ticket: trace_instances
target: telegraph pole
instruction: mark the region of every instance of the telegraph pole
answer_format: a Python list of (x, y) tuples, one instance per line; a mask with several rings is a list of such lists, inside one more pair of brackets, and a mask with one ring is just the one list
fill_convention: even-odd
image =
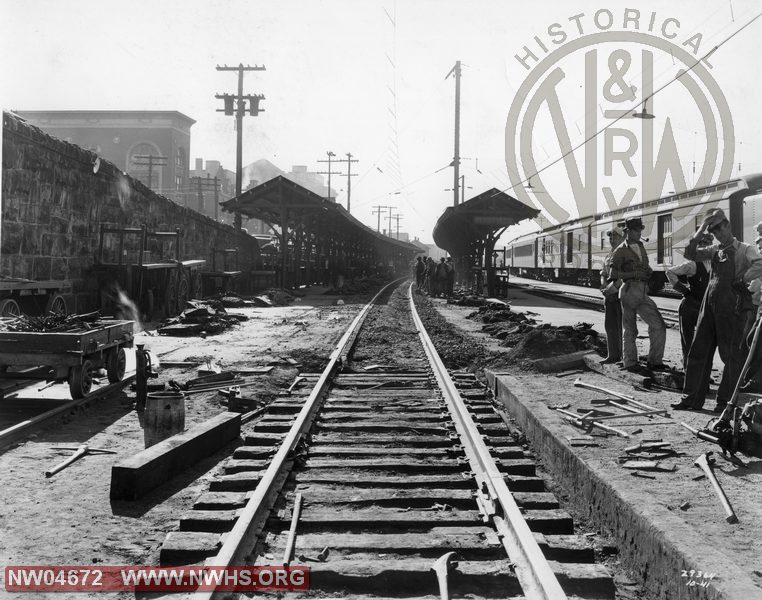
[(153, 178), (153, 166), (167, 166), (166, 162), (167, 158), (163, 156), (151, 155), (134, 155), (133, 158), (135, 166), (148, 166), (148, 180), (147, 187), (152, 190)]
[(401, 217), (401, 216), (398, 212), (394, 217), (396, 221), (396, 239), (399, 240), (399, 221)]
[(347, 159), (340, 161), (341, 162), (346, 162), (347, 164), (347, 211), (351, 213), (351, 177), (357, 175), (351, 173), (351, 163), (355, 163), (359, 161), (351, 158), (354, 156), (350, 153), (346, 153)]
[(328, 163), (328, 171), (322, 171), (317, 174), (328, 174), (328, 190), (327, 199), (331, 202), (331, 175), (334, 174), (339, 175), (343, 174), (337, 171), (332, 171), (331, 166), (332, 158), (336, 156), (332, 151), (327, 151), (328, 160), (319, 160), (316, 162), (323, 163)]
[(391, 211), (397, 207), (388, 207), (389, 211), (387, 216), (385, 217), (388, 222), (388, 237), (392, 237), (391, 230), (392, 232), (392, 222), (395, 217), (400, 215), (393, 215)]
[(454, 173), (454, 206), (457, 206), (459, 202), (459, 165), (460, 161), (459, 150), (460, 120), (460, 90), (461, 68), (461, 62), (457, 61), (454, 66), (448, 74), (445, 79), (449, 78), (452, 73), (455, 79), (455, 109), (454, 142), (454, 157), (453, 161)]
[[(215, 98), (224, 100), (224, 109), (217, 109), (217, 112), (224, 112), (227, 116), (236, 116), (236, 130), (237, 134), (236, 153), (236, 197), (240, 196), (242, 192), (242, 123), (248, 103), (249, 114), (254, 117), (265, 110), (259, 107), (259, 101), (265, 99), (264, 95), (243, 95), (243, 80), (244, 72), (251, 71), (262, 71), (266, 70), (265, 66), (244, 66), (241, 62), (237, 67), (217, 66), (216, 71), (236, 71), (238, 75), (238, 85), (237, 94), (216, 94)], [(241, 230), (242, 222), (241, 212), (235, 211), (234, 224), (237, 231)]]
[(218, 212), (219, 190), (219, 181), (217, 177), (212, 178), (208, 173), (206, 177), (191, 177), (191, 184), (192, 186), (195, 182), (198, 202), (198, 212), (204, 214), (204, 191), (214, 191), (215, 200), (214, 201), (214, 217), (217, 221)]
[(378, 215), (377, 220), (377, 232), (380, 232), (380, 225), (381, 215), (385, 208), (386, 209), (390, 209), (393, 207), (387, 206), (377, 205), (371, 208), (373, 208), (372, 214), (376, 214)]

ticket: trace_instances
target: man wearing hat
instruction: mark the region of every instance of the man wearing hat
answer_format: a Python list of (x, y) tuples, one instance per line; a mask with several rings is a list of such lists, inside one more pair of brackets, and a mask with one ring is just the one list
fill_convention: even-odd
[(648, 325), (650, 343), (648, 361), (648, 369), (660, 369), (665, 368), (662, 363), (666, 339), (666, 327), (662, 317), (655, 303), (647, 294), (648, 281), (652, 273), (645, 247), (640, 240), (644, 227), (640, 217), (632, 217), (625, 220), (624, 227), (626, 238), (614, 251), (609, 281), (619, 286), (619, 298), (622, 309), (623, 333), (623, 356), (624, 368), (631, 372), (642, 372), (639, 364), (636, 343), (638, 314)]
[(619, 226), (612, 226), (607, 233), (611, 250), (604, 260), (600, 275), (601, 281), (601, 291), (604, 296), (605, 319), (604, 323), (607, 341), (607, 357), (602, 363), (616, 363), (622, 360), (622, 310), (618, 295), (618, 289), (615, 282), (609, 282), (614, 251), (622, 242), (624, 238), (624, 232)]
[[(731, 390), (735, 387), (748, 349), (744, 341), (754, 317), (752, 297), (747, 287), (751, 281), (762, 276), (762, 256), (755, 246), (738, 241), (733, 235), (729, 221), (721, 209), (717, 208), (709, 211), (700, 228), (689, 241), (685, 251), (685, 259), (697, 261), (709, 260), (711, 264), (710, 277), (702, 303), (694, 337), (688, 354), (683, 395), (679, 403), (671, 406), (678, 410), (702, 409), (708, 389), (710, 368), (708, 364), (713, 360), (715, 344), (724, 363), (727, 383), (725, 387)], [(699, 241), (708, 231), (717, 241), (711, 246), (699, 246)], [(723, 412), (727, 401), (719, 392), (715, 412)], [(721, 389), (724, 396), (728, 392)]]

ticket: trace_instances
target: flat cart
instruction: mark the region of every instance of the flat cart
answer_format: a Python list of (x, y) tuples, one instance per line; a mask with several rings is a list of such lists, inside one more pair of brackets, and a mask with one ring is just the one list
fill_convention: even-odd
[(205, 260), (180, 260), (182, 232), (179, 228), (171, 232), (148, 232), (145, 226), (138, 228), (117, 228), (101, 227), (96, 264), (92, 267), (101, 292), (101, 308), (107, 311), (115, 301), (115, 290), (124, 290), (144, 315), (151, 315), (157, 310), (167, 316), (176, 314), (183, 309), (187, 300), (201, 297), (202, 286), (200, 268), (206, 264)]
[[(68, 381), (70, 393), (73, 399), (83, 398), (90, 392), (93, 380), (92, 372), (100, 368), (106, 369), (109, 382), (114, 383), (121, 381), (124, 376), (126, 364), (125, 348), (133, 347), (134, 321), (102, 320), (92, 324), (92, 328), (79, 331), (55, 332), (32, 332), (0, 331), (0, 378), (27, 379), (34, 378), (49, 381)], [(20, 373), (6, 370), (10, 367), (43, 367), (32, 372)]]
[(20, 278), (0, 277), (0, 317), (10, 317), (17, 316), (23, 313), (31, 315), (48, 314), (52, 312), (68, 315), (68, 308), (64, 294), (71, 290), (71, 282), (67, 280), (32, 280)]
[[(203, 291), (205, 296), (221, 293), (234, 292), (239, 292), (239, 282), (242, 272), (239, 268), (239, 251), (237, 248), (231, 249), (218, 249), (214, 248), (212, 251), (211, 270), (201, 272), (203, 284)], [(217, 261), (219, 256), (222, 261)]]

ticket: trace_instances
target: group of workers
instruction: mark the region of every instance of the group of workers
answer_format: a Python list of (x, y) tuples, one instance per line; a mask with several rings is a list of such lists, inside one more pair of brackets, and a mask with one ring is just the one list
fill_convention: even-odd
[(437, 264), (430, 256), (425, 260), (420, 255), (416, 260), (414, 267), (414, 272), (417, 289), (431, 296), (452, 297), (455, 279), (455, 269), (451, 256), (446, 259), (443, 256)]
[[(724, 367), (714, 412), (722, 413), (720, 419), (730, 421), (734, 407), (727, 404), (734, 397), (750, 347), (751, 333), (755, 328), (762, 279), (762, 256), (757, 246), (738, 241), (733, 235), (730, 223), (722, 209), (710, 210), (699, 228), (689, 241), (684, 253), (686, 262), (669, 269), (666, 274), (674, 289), (684, 295), (678, 311), (685, 377), (682, 398), (671, 407), (676, 410), (698, 410), (703, 407), (709, 387), (715, 350), (719, 350)], [(664, 369), (663, 360), (666, 337), (666, 326), (656, 304), (646, 293), (652, 271), (641, 237), (644, 226), (640, 218), (632, 217), (607, 232), (611, 248), (601, 271), (601, 290), (605, 298), (605, 325), (608, 347), (607, 363), (622, 363), (625, 370), (643, 374)], [(638, 315), (647, 323), (650, 343), (647, 368), (639, 365), (636, 344)], [(762, 236), (756, 242), (762, 244)]]

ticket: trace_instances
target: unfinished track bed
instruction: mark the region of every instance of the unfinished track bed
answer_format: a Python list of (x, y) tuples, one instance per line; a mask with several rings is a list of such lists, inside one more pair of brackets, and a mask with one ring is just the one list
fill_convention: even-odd
[[(588, 598), (614, 598), (614, 583), (606, 568), (594, 562), (593, 547), (584, 536), (574, 535), (572, 520), (536, 474), (533, 456), (515, 440), (485, 389), (468, 373), (452, 373), (448, 385), (442, 386), (442, 365), (430, 364), (411, 316), (399, 316), (400, 306), (412, 307), (399, 289), (371, 310), (362, 331), (348, 336), (329, 381), (324, 374), (303, 374), (292, 394), (274, 401), (261, 419), (248, 425), (243, 442), (218, 476), (165, 541), (160, 555), (163, 564), (243, 562), (256, 565), (309, 565), (311, 594), (390, 597), (439, 596), (444, 580), (452, 595), (472, 598), (541, 597), (563, 598), (564, 594)], [(389, 331), (388, 310), (398, 315), (388, 352), (378, 353), (388, 335), (379, 335), (379, 327)], [(492, 468), (474, 458), (474, 435), (492, 456)], [(513, 513), (493, 491), (505, 483), (517, 508)], [(534, 546), (544, 566), (526, 566)], [(469, 414), (470, 426), (451, 406), (455, 394), (461, 410)], [(521, 550), (509, 558), (507, 551), (515, 547), (518, 534)], [(315, 400), (314, 412), (305, 419), (306, 407)], [(241, 519), (250, 520), (243, 537)], [(316, 389), (325, 383), (325, 388), (316, 401)], [(302, 429), (293, 443), (294, 426)], [(540, 577), (556, 581), (534, 582)], [(274, 467), (283, 457), (283, 468)]]

